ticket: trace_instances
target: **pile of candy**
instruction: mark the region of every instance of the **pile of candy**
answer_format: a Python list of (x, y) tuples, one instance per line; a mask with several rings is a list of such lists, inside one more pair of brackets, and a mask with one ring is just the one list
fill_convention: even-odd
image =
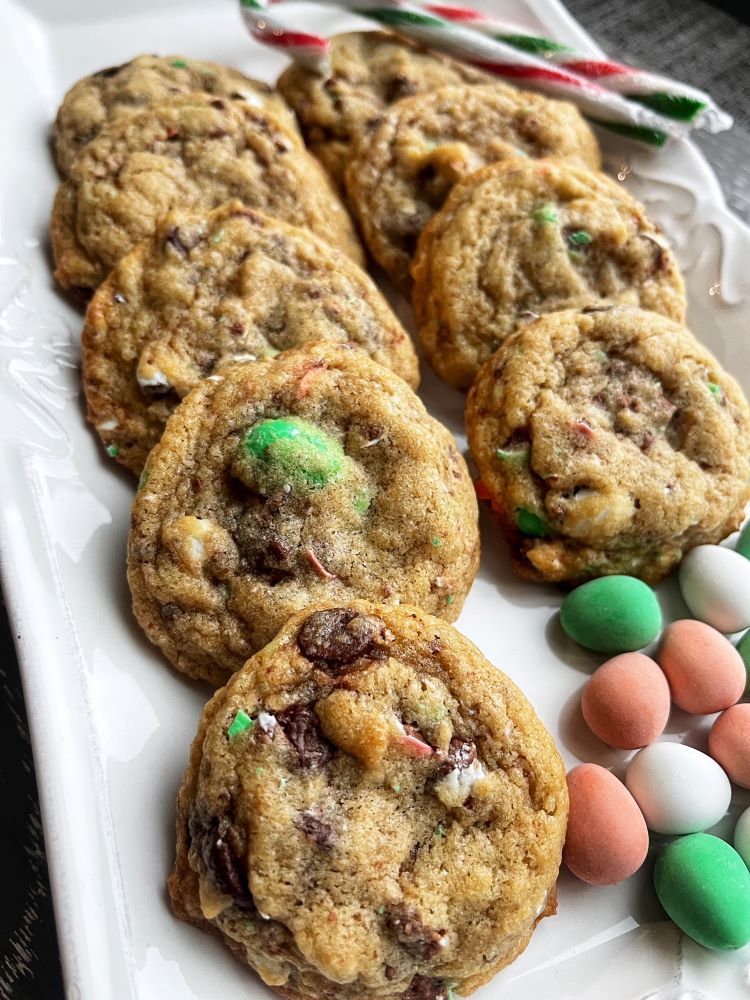
[[(695, 618), (675, 621), (664, 630), (654, 658), (637, 651), (657, 639), (662, 627), (661, 611), (653, 591), (641, 581), (625, 576), (603, 577), (580, 586), (563, 601), (560, 624), (569, 636), (588, 649), (617, 654), (596, 670), (581, 693), (582, 716), (594, 735), (613, 748), (638, 751), (627, 766), (624, 785), (613, 773), (594, 763), (583, 763), (569, 772), (570, 817), (563, 860), (574, 875), (595, 886), (616, 883), (632, 875), (646, 861), (650, 833), (680, 837), (658, 851), (654, 873), (655, 890), (664, 909), (681, 930), (706, 947), (723, 950), (743, 947), (750, 939), (750, 808), (744, 811), (734, 829), (734, 847), (705, 831), (720, 821), (729, 808), (733, 784), (750, 789), (750, 704), (736, 704), (750, 688), (750, 522), (741, 533), (736, 550), (708, 544), (689, 552), (679, 571), (679, 583), (684, 601)], [(708, 755), (682, 743), (656, 742), (668, 722), (671, 703), (693, 716), (719, 714), (708, 735)], [(725, 635), (747, 629), (736, 647)]]

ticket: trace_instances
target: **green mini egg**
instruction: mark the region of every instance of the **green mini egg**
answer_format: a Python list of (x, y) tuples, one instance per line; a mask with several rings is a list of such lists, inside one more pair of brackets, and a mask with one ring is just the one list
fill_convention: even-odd
[(603, 577), (588, 582), (573, 590), (563, 602), (560, 613), (561, 624), (568, 636), (581, 645), (592, 650), (609, 653), (621, 653), (640, 649), (656, 638), (662, 626), (661, 611), (653, 590), (640, 580), (630, 576), (617, 575)]
[(243, 438), (234, 466), (234, 471), (242, 481), (252, 488), (268, 493), (288, 485), (296, 489), (318, 490), (335, 481), (341, 475), (346, 459), (342, 446), (335, 438), (309, 422), (294, 417), (263, 420), (251, 427)]
[(654, 874), (656, 892), (664, 909), (681, 930), (703, 946), (717, 950), (739, 949), (750, 941), (750, 873), (740, 855), (725, 841), (705, 833), (696, 833), (676, 840), (664, 848), (657, 858)]

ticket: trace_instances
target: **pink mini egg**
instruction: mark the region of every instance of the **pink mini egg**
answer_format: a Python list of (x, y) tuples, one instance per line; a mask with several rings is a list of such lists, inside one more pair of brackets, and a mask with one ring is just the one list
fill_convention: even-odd
[(582, 880), (593, 885), (605, 885), (620, 882), (638, 870), (646, 859), (649, 843), (648, 830), (637, 804), (624, 785), (612, 774), (597, 764), (585, 763), (572, 769), (567, 777), (570, 802), (569, 817), (563, 860), (572, 873)]
[(720, 715), (713, 725), (709, 733), (708, 744), (709, 753), (725, 771), (733, 783), (745, 788), (750, 788), (750, 704), (733, 705)]
[(730, 641), (713, 627), (697, 620), (686, 619), (674, 622), (666, 628), (658, 655), (658, 661), (668, 680), (673, 701), (680, 708), (691, 714), (709, 714), (726, 709), (735, 704), (743, 694), (747, 678), (743, 660)]
[(581, 706), (583, 717), (593, 733), (610, 746), (622, 749), (637, 749), (648, 745), (662, 733), (667, 722), (670, 709), (670, 691), (666, 678), (656, 662), (647, 656), (637, 652), (628, 652), (612, 658), (598, 668), (587, 683), (582, 693)]

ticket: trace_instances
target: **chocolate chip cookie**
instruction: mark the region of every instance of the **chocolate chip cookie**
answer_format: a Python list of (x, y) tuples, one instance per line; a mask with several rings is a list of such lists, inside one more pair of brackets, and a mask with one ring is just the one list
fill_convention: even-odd
[(414, 388), (418, 382), (418, 364), (411, 341), (371, 279), (350, 260), (310, 232), (287, 225), (234, 202), (199, 217), (173, 211), (160, 223), (154, 236), (126, 255), (96, 292), (88, 309), (83, 334), (83, 378), (89, 417), (112, 456), (138, 474), (175, 406), (198, 382), (232, 360), (261, 360), (313, 340), (350, 341), (401, 376)]
[(270, 114), (241, 101), (194, 94), (174, 98), (111, 122), (76, 157), (68, 180), (61, 185), (53, 206), (52, 237), (57, 279), (64, 288), (93, 289), (136, 243), (151, 236), (159, 219), (173, 208), (204, 212), (235, 198), (268, 214), (308, 228), (361, 263), (364, 258), (349, 217), (321, 167), (296, 138)]
[(467, 398), (467, 424), (470, 446), (486, 491), (511, 548), (519, 574), (537, 580), (578, 581), (607, 574), (632, 574), (653, 584), (670, 571), (693, 546), (719, 541), (740, 525), (750, 492), (750, 411), (738, 385), (687, 329), (664, 317), (634, 308), (615, 307), (551, 313), (510, 334), (481, 370)]
[(75, 156), (109, 121), (179, 94), (202, 92), (221, 98), (237, 99), (270, 112), (291, 131), (297, 132), (294, 116), (280, 95), (269, 85), (245, 76), (237, 70), (215, 63), (178, 56), (141, 55), (122, 65), (105, 68), (78, 81), (66, 94), (58, 111), (54, 126), (55, 153), (60, 172), (67, 176)]
[(526, 322), (543, 313), (604, 303), (632, 305), (659, 312), (681, 323), (685, 316), (684, 285), (668, 244), (637, 203), (614, 180), (563, 160), (513, 160), (488, 166), (455, 186), (444, 206), (423, 231), (412, 269), (414, 310), (421, 344), (431, 365), (442, 378), (454, 386), (468, 387), (485, 361), (519, 322)]
[(360, 598), (417, 605), (448, 620), (456, 619), (477, 569), (479, 552), (476, 499), (466, 466), (448, 431), (428, 415), (419, 399), (400, 378), (349, 344), (321, 343), (283, 352), (277, 359), (228, 365), (199, 384), (172, 414), (161, 440), (149, 456), (134, 505), (129, 545), (129, 576), (136, 618), (177, 669), (219, 684), (271, 638), (291, 614), (315, 601)]
[(473, 992), (524, 950), (539, 919), (555, 912), (557, 879), (568, 809), (565, 772), (554, 743), (521, 691), (454, 628), (413, 608), (396, 608), (361, 601), (305, 608), (214, 697), (204, 711), (178, 799), (177, 860), (168, 885), (175, 915), (220, 935), (237, 956), (284, 997), (297, 1000), (443, 1000)]
[(596, 140), (575, 106), (526, 92), (498, 90), (496, 86), (447, 87), (398, 102), (385, 115), (382, 123), (366, 140), (364, 136), (346, 173), (347, 191), (369, 251), (402, 291), (410, 288), (409, 268), (422, 229), (442, 206), (454, 184), (489, 163), (518, 156), (561, 156), (593, 168), (599, 167), (600, 156)]
[[(331, 39), (331, 70), (328, 76), (321, 76), (293, 62), (279, 78), (277, 86), (297, 114), (309, 147), (339, 183), (343, 181), (344, 170), (352, 155), (352, 148), (360, 136), (376, 127), (387, 107), (404, 98), (452, 84), (490, 84), (493, 78), (480, 70), (386, 32), (362, 31), (337, 35)], [(510, 92), (511, 88), (498, 83), (497, 88)]]

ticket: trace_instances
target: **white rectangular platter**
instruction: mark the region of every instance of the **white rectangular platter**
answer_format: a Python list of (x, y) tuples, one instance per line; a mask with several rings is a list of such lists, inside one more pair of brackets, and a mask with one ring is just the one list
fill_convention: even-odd
[[(104, 454), (84, 422), (77, 367), (81, 315), (54, 289), (46, 227), (57, 178), (48, 147), (49, 126), (64, 90), (81, 75), (145, 52), (176, 52), (223, 61), (271, 82), (284, 63), (246, 38), (232, 0), (207, 3), (94, 0), (30, 0), (22, 5), (0, 0), (0, 449), (0, 546), (3, 582), (17, 639), (32, 734), (65, 979), (70, 1000), (244, 1000), (272, 995), (219, 944), (171, 917), (163, 888), (173, 852), (173, 800), (207, 689), (178, 677), (141, 635), (131, 617), (123, 563), (134, 482)], [(682, 939), (655, 903), (648, 864), (641, 875), (618, 887), (591, 889), (562, 872), (557, 918), (543, 921), (525, 955), (476, 995), (479, 1000), (621, 1000), (747, 997), (749, 951), (711, 954)], [(685, 142), (657, 154), (608, 138), (607, 166), (647, 207), (672, 240), (687, 277), (691, 326), (750, 392), (748, 332), (750, 233), (725, 209), (718, 183), (700, 154)], [(521, 685), (555, 736), (569, 768), (582, 759), (595, 760), (621, 774), (628, 755), (608, 751), (578, 725), (579, 690), (598, 660), (565, 642), (554, 617), (561, 594), (514, 579), (496, 529), (487, 519), (483, 524), (483, 565), (458, 626)], [(592, 43), (555, 0), (503, 0), (503, 13), (530, 27), (595, 53)], [(464, 447), (461, 396), (425, 371), (422, 396), (431, 412), (449, 426)], [(357, 19), (300, 5), (297, 23), (328, 34), (360, 25)], [(685, 718), (672, 718), (666, 737), (702, 746), (707, 726), (685, 733)], [(685, 615), (673, 582), (658, 591), (667, 617)], [(726, 834), (744, 801), (737, 800), (719, 831)]]

